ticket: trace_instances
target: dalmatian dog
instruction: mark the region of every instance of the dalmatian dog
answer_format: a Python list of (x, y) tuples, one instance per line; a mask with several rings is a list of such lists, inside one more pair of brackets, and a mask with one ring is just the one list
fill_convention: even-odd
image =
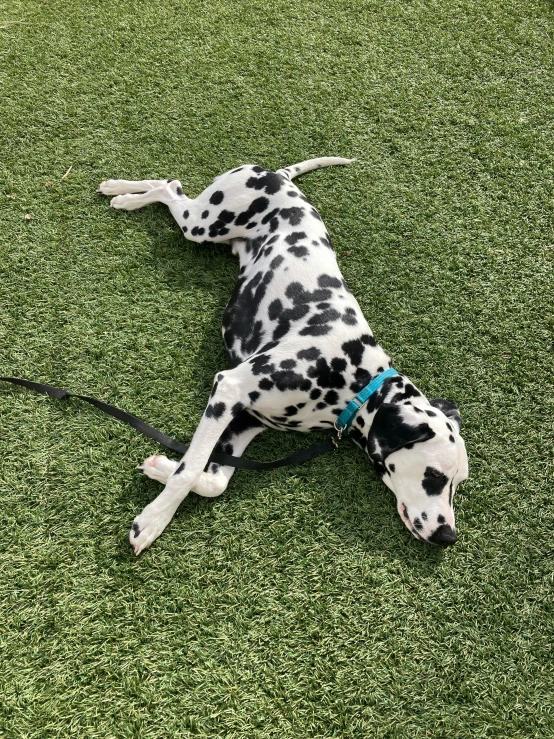
[[(184, 458), (176, 462), (159, 455), (147, 458), (139, 469), (166, 487), (134, 520), (129, 539), (137, 555), (157, 540), (190, 490), (206, 498), (222, 495), (235, 469), (208, 462), (213, 450), (240, 456), (255, 437), (267, 428), (304, 432), (333, 428), (346, 405), (375, 378), (391, 369), (391, 360), (375, 339), (358, 304), (341, 275), (334, 250), (320, 215), (292, 181), (296, 176), (321, 167), (349, 164), (352, 160), (326, 156), (274, 171), (254, 165), (240, 166), (221, 175), (194, 200), (186, 196), (179, 180), (106, 180), (97, 191), (112, 196), (111, 207), (130, 211), (158, 201), (167, 205), (186, 238), (200, 244), (227, 243), (241, 262), (238, 282), (224, 313), (222, 333), (231, 367), (216, 373), (209, 401)], [(356, 413), (348, 436), (361, 447), (395, 497), (400, 518), (417, 539), (447, 546), (456, 541), (453, 499), (457, 485), (468, 477), (467, 454), (460, 432), (461, 420), (457, 406), (449, 401), (426, 398), (407, 377), (393, 370)]]

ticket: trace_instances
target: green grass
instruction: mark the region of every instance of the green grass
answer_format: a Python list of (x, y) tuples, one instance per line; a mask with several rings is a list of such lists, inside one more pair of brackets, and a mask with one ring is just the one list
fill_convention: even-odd
[[(189, 195), (197, 193), (223, 170), (248, 161), (275, 168), (321, 154), (357, 157), (356, 165), (309, 174), (298, 183), (321, 211), (333, 238), (342, 271), (393, 362), (428, 395), (457, 399), (464, 417), (471, 475), (456, 497), (459, 544), (445, 552), (420, 544), (403, 528), (392, 498), (358, 450), (345, 443), (338, 454), (295, 468), (263, 473), (238, 472), (225, 496), (213, 502), (191, 494), (162, 538), (137, 560), (126, 541), (130, 520), (161, 488), (132, 470), (156, 445), (91, 409), (3, 386), (0, 392), (0, 736), (45, 739), (52, 737), (222, 737), (226, 739), (545, 737), (554, 735), (552, 430), (553, 404), (552, 100), (554, 16), (548, 0), (397, 0), (120, 2), (11, 0), (0, 4), (0, 373), (44, 381), (112, 401), (184, 440), (190, 438), (203, 410), (213, 377), (225, 364), (219, 322), (239, 269), (225, 247), (202, 248), (185, 242), (162, 205), (131, 213), (114, 212), (94, 190), (106, 177), (179, 177)], [(305, 438), (269, 432), (251, 445), (250, 456), (269, 459), (302, 446)]]

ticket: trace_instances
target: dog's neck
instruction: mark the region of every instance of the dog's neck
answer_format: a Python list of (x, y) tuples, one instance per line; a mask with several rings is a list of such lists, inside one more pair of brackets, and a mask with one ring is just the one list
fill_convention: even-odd
[(391, 406), (399, 406), (413, 404), (420, 406), (429, 406), (429, 401), (406, 376), (399, 374), (386, 380), (382, 387), (363, 405), (357, 413), (348, 436), (367, 454), (379, 473), (382, 474), (386, 471), (379, 457), (373, 454), (372, 447), (369, 438), (372, 431), (373, 422), (377, 413), (384, 405)]

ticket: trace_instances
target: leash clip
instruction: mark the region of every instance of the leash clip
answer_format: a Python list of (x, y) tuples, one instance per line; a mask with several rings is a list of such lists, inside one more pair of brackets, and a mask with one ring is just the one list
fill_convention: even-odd
[[(334, 427), (337, 432), (337, 440), (340, 441), (345, 430), (346, 430), (347, 426), (345, 425), (341, 427), (337, 425), (337, 423), (338, 419), (336, 419), (334, 423)], [(333, 441), (335, 441), (334, 438)]]

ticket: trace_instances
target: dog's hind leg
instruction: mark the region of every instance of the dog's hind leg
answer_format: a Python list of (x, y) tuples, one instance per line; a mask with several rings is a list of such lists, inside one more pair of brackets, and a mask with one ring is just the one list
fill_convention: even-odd
[[(207, 232), (208, 228), (205, 219), (206, 208), (203, 204), (202, 195), (195, 199), (188, 198), (183, 192), (181, 184), (178, 180), (168, 180), (164, 181), (148, 180), (141, 181), (107, 180), (99, 186), (98, 192), (108, 195), (118, 193), (110, 202), (111, 207), (129, 211), (138, 209), (153, 203), (159, 202), (168, 206), (175, 220), (188, 239), (197, 242), (202, 242), (208, 240)], [(209, 240), (217, 242), (227, 242), (230, 238), (225, 236), (226, 228), (221, 234), (210, 234)], [(152, 185), (148, 190), (146, 185)]]
[[(173, 213), (172, 206), (176, 207), (174, 215), (179, 214), (182, 222), (182, 214), (185, 204), (193, 202), (184, 195), (181, 184), (178, 180), (160, 181), (148, 180), (135, 182), (120, 180), (109, 180), (99, 186), (98, 192), (105, 194), (111, 194), (118, 191), (123, 191), (111, 199), (110, 206), (117, 209), (128, 210), (135, 210), (156, 202), (160, 202), (169, 206)], [(143, 187), (149, 183), (156, 186), (147, 189)], [(130, 191), (124, 191), (127, 187), (137, 188)], [(115, 183), (110, 185), (106, 183)]]
[(101, 183), (96, 192), (106, 195), (116, 195), (138, 193), (143, 193), (163, 186), (176, 180), (148, 180), (134, 181), (119, 179), (110, 179)]
[[(265, 426), (245, 410), (232, 420), (221, 436), (214, 451), (240, 457), (252, 439), (266, 429)], [(203, 497), (216, 497), (222, 494), (234, 472), (236, 468), (215, 463), (210, 463), (207, 470), (202, 473), (191, 491)], [(165, 484), (179, 466), (179, 461), (169, 460), (165, 455), (154, 455), (146, 459), (138, 468), (147, 476)]]

